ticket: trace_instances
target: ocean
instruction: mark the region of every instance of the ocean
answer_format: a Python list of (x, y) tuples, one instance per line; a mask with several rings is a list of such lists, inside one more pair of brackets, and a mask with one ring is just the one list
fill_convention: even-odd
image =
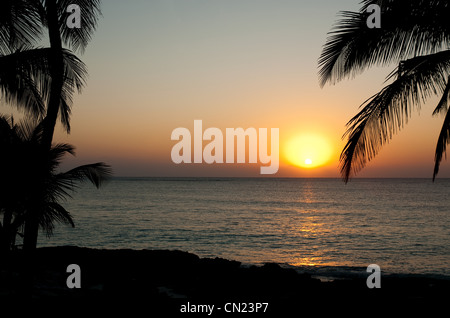
[(384, 273), (431, 275), (450, 277), (450, 179), (439, 179), (434, 183), (428, 179), (355, 179), (346, 185), (339, 179), (215, 178), (115, 178), (98, 191), (90, 184), (83, 185), (64, 205), (74, 217), (76, 228), (58, 225), (52, 237), (47, 239), (41, 232), (38, 247), (72, 245), (94, 248), (121, 249), (163, 249), (187, 251), (202, 257), (219, 257), (239, 261), (246, 265), (273, 262), (307, 271), (324, 272), (360, 271), (370, 264), (378, 264)]

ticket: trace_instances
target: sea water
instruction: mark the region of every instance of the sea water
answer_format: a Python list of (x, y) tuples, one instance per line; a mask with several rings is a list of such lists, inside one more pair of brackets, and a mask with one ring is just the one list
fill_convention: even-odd
[(38, 246), (74, 245), (95, 248), (166, 249), (188, 251), (203, 257), (219, 257), (236, 260), (246, 264), (278, 263), (299, 268), (362, 268), (374, 263), (379, 265), (383, 271), (393, 273), (439, 275), (450, 276), (450, 178), (433, 181), (426, 179), (355, 179), (346, 185), (339, 179), (213, 178), (115, 178), (99, 190), (85, 184), (64, 205), (73, 215), (76, 227), (58, 226), (50, 240), (41, 233)]

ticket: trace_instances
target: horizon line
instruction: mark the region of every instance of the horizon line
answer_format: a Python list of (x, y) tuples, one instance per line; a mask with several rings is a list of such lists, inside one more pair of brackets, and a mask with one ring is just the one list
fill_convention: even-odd
[[(112, 178), (119, 178), (136, 179), (141, 178), (141, 179), (145, 178), (149, 179), (150, 178), (159, 178), (172, 179), (176, 178), (181, 179), (195, 178), (212, 179), (212, 178), (217, 179), (335, 179), (342, 180), (342, 177), (289, 177), (283, 176), (285, 177), (265, 176), (112, 176)], [(428, 179), (432, 180), (432, 177), (352, 177), (349, 181), (353, 180), (372, 179)], [(450, 179), (450, 177), (444, 177), (440, 178), (436, 178), (436, 180), (441, 180)]]

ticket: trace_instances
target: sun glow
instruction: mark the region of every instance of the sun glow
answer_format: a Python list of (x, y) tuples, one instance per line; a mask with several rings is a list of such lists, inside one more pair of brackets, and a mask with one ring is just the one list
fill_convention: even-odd
[(284, 155), (288, 162), (293, 165), (304, 168), (316, 168), (325, 165), (330, 159), (332, 155), (332, 148), (326, 139), (319, 135), (305, 134), (303, 135), (299, 135), (292, 138), (284, 145)]

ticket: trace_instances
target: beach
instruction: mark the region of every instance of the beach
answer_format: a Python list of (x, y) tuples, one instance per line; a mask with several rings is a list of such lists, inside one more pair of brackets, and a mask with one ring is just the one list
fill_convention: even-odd
[[(270, 263), (259, 266), (244, 266), (236, 261), (217, 258), (201, 258), (194, 254), (180, 251), (158, 250), (133, 250), (127, 249), (115, 250), (95, 249), (65, 246), (40, 248), (35, 252), (33, 266), (25, 261), (26, 257), (21, 251), (13, 252), (1, 265), (0, 299), (3, 305), (18, 303), (30, 305), (34, 308), (71, 308), (71, 312), (86, 311), (110, 312), (123, 311), (131, 313), (145, 310), (145, 316), (155, 317), (174, 316), (207, 316), (260, 315), (281, 317), (289, 315), (301, 316), (307, 312), (359, 313), (362, 308), (366, 308), (368, 313), (392, 311), (406, 313), (421, 309), (437, 310), (446, 306), (450, 289), (450, 279), (429, 277), (417, 275), (381, 275), (381, 288), (368, 289), (366, 282), (369, 273), (364, 273), (359, 277), (351, 276), (322, 280), (297, 270)], [(81, 288), (68, 288), (67, 279), (71, 274), (66, 272), (69, 264), (77, 264), (81, 271)]]

